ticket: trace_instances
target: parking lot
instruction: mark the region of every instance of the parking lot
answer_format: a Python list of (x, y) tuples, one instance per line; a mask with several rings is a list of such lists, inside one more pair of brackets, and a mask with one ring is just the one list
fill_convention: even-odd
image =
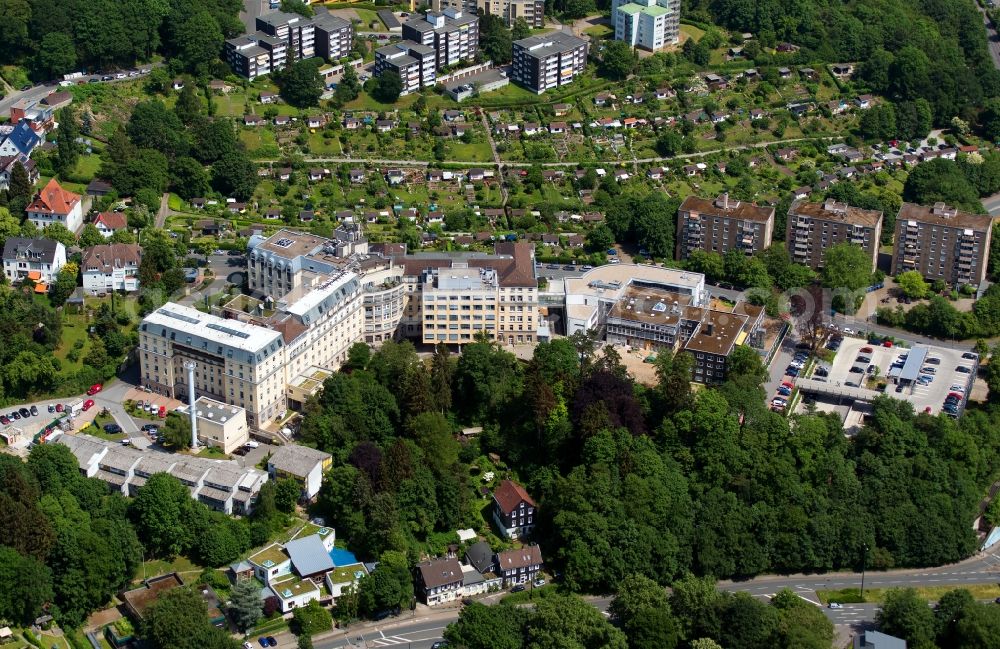
[[(976, 359), (963, 358), (964, 351), (931, 346), (917, 346), (927, 349), (927, 357), (921, 365), (918, 380), (901, 386), (896, 384), (890, 374), (898, 372), (902, 365), (901, 357), (915, 352), (911, 349), (895, 347), (888, 348), (853, 337), (845, 337), (825, 380), (833, 386), (848, 386), (875, 387), (874, 383), (888, 383), (884, 391), (890, 396), (911, 402), (916, 412), (940, 413), (946, 398), (952, 392), (968, 395), (976, 371)], [(970, 373), (957, 371), (958, 366), (968, 368)], [(964, 397), (958, 408), (959, 414), (964, 403)], [(870, 366), (878, 367), (877, 371), (869, 370)], [(859, 362), (858, 358), (870, 360)], [(893, 372), (893, 362), (897, 366)], [(869, 382), (875, 376), (875, 381)]]

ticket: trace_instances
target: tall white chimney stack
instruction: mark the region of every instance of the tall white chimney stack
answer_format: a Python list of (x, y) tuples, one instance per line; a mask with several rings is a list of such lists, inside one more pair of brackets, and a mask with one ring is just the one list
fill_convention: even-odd
[(188, 361), (183, 364), (187, 371), (188, 393), (188, 410), (190, 418), (191, 432), (191, 448), (194, 449), (198, 447), (197, 421), (197, 415), (195, 405), (196, 396), (195, 395), (195, 380), (194, 373), (196, 365), (193, 361)]

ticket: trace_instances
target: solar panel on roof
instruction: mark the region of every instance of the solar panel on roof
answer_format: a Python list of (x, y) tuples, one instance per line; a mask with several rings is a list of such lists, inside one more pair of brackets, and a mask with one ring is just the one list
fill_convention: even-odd
[(205, 327), (244, 339), (250, 338), (250, 334), (232, 329), (215, 323), (208, 323)]
[(279, 238), (275, 243), (275, 245), (281, 247), (286, 248), (292, 245), (295, 242), (291, 239), (287, 238)]
[(162, 311), (162, 313), (167, 316), (176, 319), (180, 320), (189, 324), (199, 324), (200, 321), (196, 318), (183, 314), (167, 310)]

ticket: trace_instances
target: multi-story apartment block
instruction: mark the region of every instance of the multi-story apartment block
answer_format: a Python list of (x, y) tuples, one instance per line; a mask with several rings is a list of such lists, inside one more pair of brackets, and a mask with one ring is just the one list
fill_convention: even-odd
[(429, 4), (430, 9), (435, 12), (443, 12), (447, 9), (451, 9), (472, 15), (477, 15), (478, 7), (477, 0), (431, 0)]
[(752, 203), (733, 200), (725, 193), (713, 201), (695, 196), (688, 196), (681, 205), (678, 212), (677, 259), (686, 260), (692, 251), (698, 249), (723, 255), (732, 250), (738, 250), (749, 256), (770, 246), (772, 239), (775, 211), (773, 207), (758, 206)]
[(512, 80), (540, 95), (549, 89), (569, 84), (585, 71), (587, 59), (587, 42), (561, 30), (514, 41), (512, 60)]
[(278, 448), (267, 460), (267, 468), (269, 476), (273, 479), (292, 479), (301, 486), (301, 498), (310, 501), (317, 496), (322, 484), (323, 476), (330, 468), (332, 463), (332, 456), (322, 451), (293, 444), (289, 444)]
[(544, 27), (544, 12), (545, 4), (544, 0), (478, 0), (477, 5), (472, 11), (478, 10), (483, 14), (497, 15), (504, 19), (508, 27), (512, 27), (518, 18), (523, 18), (531, 28), (540, 29)]
[(455, 258), (411, 256), (393, 258), (403, 264), (406, 302), (400, 329), (403, 336), (419, 339), (426, 343), (465, 344), (473, 341), (478, 332), (484, 332), (495, 340), (509, 344), (536, 342), (541, 323), (538, 308), (538, 292), (534, 266), (534, 249), (528, 242), (496, 244), (495, 255), (472, 255)]
[[(743, 344), (748, 335), (748, 323), (750, 317), (741, 313), (706, 310), (705, 314), (682, 348), (694, 358), (692, 379), (696, 382), (707, 384), (718, 384), (725, 381), (728, 370), (728, 359), (737, 345)], [(761, 307), (754, 307), (758, 321), (762, 315)], [(746, 308), (753, 305), (742, 305)]]
[(680, 0), (613, 0), (611, 13), (615, 28), (615, 39), (627, 42), (634, 47), (638, 47), (651, 51), (657, 51), (669, 46), (676, 45), (679, 41), (679, 32)]
[(374, 72), (377, 77), (389, 70), (399, 75), (402, 83), (401, 95), (407, 95), (418, 91), (424, 87), (433, 87), (436, 82), (436, 50), (431, 46), (404, 40), (375, 50), (375, 65)]
[(315, 25), (313, 21), (298, 14), (277, 11), (256, 17), (256, 29), (265, 34), (276, 37), (286, 42), (288, 46), (288, 61), (312, 58), (315, 54)]
[(188, 392), (187, 363), (194, 364), (194, 388), (197, 396), (207, 396), (217, 401), (245, 408), (251, 427), (267, 423), (285, 412), (285, 389), (286, 341), (278, 330), (203, 313), (193, 308), (169, 302), (145, 317), (140, 326), (139, 351), (142, 385), (162, 394), (182, 399)]
[(871, 270), (876, 268), (883, 221), (882, 211), (862, 209), (828, 199), (823, 204), (797, 200), (789, 208), (787, 224), (787, 248), (793, 261), (817, 269), (823, 267), (825, 250), (834, 245), (847, 242), (862, 247), (872, 262)]
[(437, 68), (458, 64), (463, 61), (470, 61), (475, 58), (478, 47), (478, 17), (475, 12), (467, 14), (455, 8), (447, 8), (440, 12), (427, 12), (423, 18), (414, 18), (402, 24), (402, 39), (414, 42), (434, 48)]
[(354, 31), (353, 24), (349, 21), (328, 13), (317, 14), (313, 21), (315, 28), (315, 54), (331, 62), (335, 62), (342, 58), (347, 57), (353, 47)]
[(904, 202), (896, 218), (895, 243), (891, 271), (893, 275), (912, 270), (919, 271), (927, 281), (942, 280), (952, 285), (980, 285), (985, 279), (991, 240), (991, 218), (987, 215), (978, 215), (960, 211), (939, 201), (932, 206), (922, 206)]
[(243, 35), (238, 37), (226, 40), (224, 48), (224, 54), (226, 61), (236, 75), (252, 80), (260, 76), (268, 74), (272, 71), (272, 54), (258, 43), (253, 36)]

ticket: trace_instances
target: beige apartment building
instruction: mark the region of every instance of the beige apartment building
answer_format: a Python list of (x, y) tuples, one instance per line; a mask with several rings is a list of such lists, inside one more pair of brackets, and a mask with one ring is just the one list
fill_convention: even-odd
[(284, 412), (286, 346), (281, 332), (249, 323), (226, 319), (175, 303), (168, 303), (146, 316), (139, 327), (139, 352), (142, 384), (157, 393), (185, 400), (188, 393), (188, 373), (185, 365), (192, 362), (194, 369), (194, 388), (197, 396), (207, 396), (216, 401), (246, 409), (248, 422), (253, 426), (272, 420)]
[(905, 271), (916, 270), (928, 281), (942, 280), (953, 286), (968, 284), (978, 286), (985, 280), (991, 240), (992, 218), (987, 215), (979, 215), (961, 211), (942, 202), (929, 206), (923, 206), (910, 203), (903, 203), (897, 216), (891, 274), (896, 275)]
[(884, 214), (877, 210), (862, 209), (829, 199), (822, 203), (795, 201), (789, 209), (787, 224), (787, 249), (793, 261), (817, 269), (823, 267), (825, 250), (831, 246), (846, 242), (862, 247), (872, 262), (871, 270), (876, 268)]
[(397, 259), (403, 264), (406, 302), (400, 327), (403, 337), (415, 338), (427, 343), (468, 344), (481, 330), (502, 344), (536, 343), (540, 321), (533, 246), (526, 242), (496, 244), (494, 255), (476, 254), (451, 257), (423, 256), (408, 256)]
[(714, 200), (706, 199), (695, 196), (688, 196), (681, 205), (678, 212), (676, 255), (679, 260), (686, 260), (695, 249), (724, 255), (731, 250), (738, 250), (749, 256), (770, 246), (772, 241), (775, 211), (773, 207), (759, 206), (749, 202), (734, 200), (725, 193)]
[(203, 396), (196, 399), (195, 404), (195, 411), (198, 439), (200, 443), (218, 448), (228, 455), (249, 441), (249, 431), (245, 409), (230, 405)]
[(545, 26), (544, 17), (545, 0), (477, 0), (477, 9), (482, 14), (496, 15), (504, 19), (508, 27), (512, 27), (518, 18), (523, 18), (532, 29), (540, 29)]

